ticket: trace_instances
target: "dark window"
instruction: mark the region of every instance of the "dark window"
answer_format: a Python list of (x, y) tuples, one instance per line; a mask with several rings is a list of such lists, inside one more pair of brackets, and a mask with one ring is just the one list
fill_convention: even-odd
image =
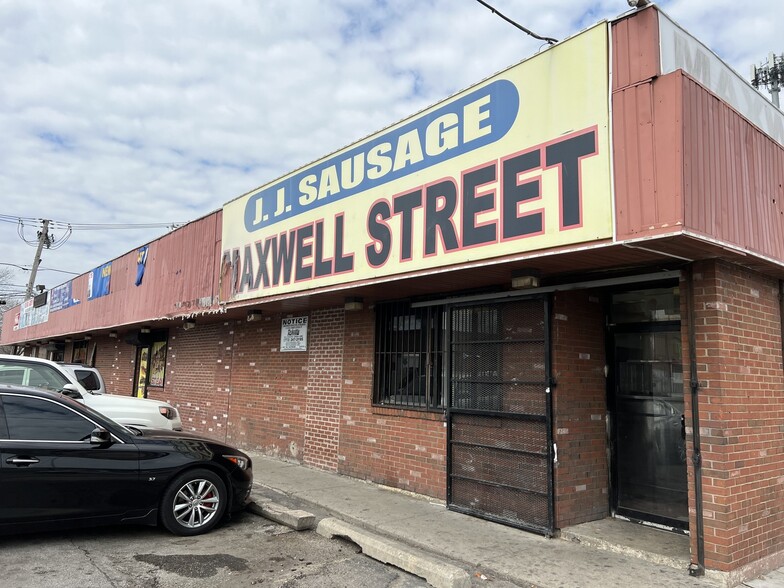
[(155, 387), (163, 387), (165, 379), (165, 372), (167, 349), (167, 341), (165, 340), (154, 342), (151, 346), (149, 354), (149, 369), (148, 386)]
[(16, 368), (5, 366), (0, 369), (0, 384), (12, 384), (23, 385), (27, 371), (23, 368)]
[(81, 441), (88, 440), (95, 427), (93, 423), (72, 411), (54, 402), (38, 398), (13, 396), (9, 395), (3, 397), (3, 406), (9, 433), (10, 440), (57, 441)]
[(642, 323), (652, 322), (675, 321), (680, 320), (680, 309), (679, 288), (657, 288), (612, 294), (611, 322), (615, 324)]
[(5, 416), (4, 415), (2, 400), (2, 397), (0, 397), (0, 439), (7, 439), (8, 435)]
[(87, 390), (91, 391), (100, 389), (100, 384), (96, 375), (94, 372), (87, 370), (75, 369), (74, 372), (79, 383)]
[(84, 364), (88, 363), (87, 360), (87, 348), (88, 344), (87, 341), (78, 341), (73, 343), (72, 359), (72, 363), (80, 363)]
[(437, 409), (444, 406), (445, 376), (445, 363), (444, 334), (446, 330), (446, 313), (443, 307), (413, 308), (406, 302), (376, 305), (376, 333), (374, 387), (374, 404), (427, 409)]

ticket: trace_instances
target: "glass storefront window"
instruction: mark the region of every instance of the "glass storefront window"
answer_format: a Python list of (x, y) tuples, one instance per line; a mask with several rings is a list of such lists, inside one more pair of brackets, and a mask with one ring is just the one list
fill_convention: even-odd
[(616, 324), (659, 322), (680, 320), (680, 307), (679, 288), (657, 288), (612, 294), (611, 323)]

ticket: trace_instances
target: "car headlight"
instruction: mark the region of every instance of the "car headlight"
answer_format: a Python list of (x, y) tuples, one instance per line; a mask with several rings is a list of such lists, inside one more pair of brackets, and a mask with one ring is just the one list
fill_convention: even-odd
[(171, 420), (175, 419), (177, 416), (177, 411), (175, 408), (167, 406), (160, 406), (159, 411), (166, 419)]
[(236, 465), (242, 470), (246, 470), (248, 466), (248, 459), (242, 456), (230, 455), (223, 456), (228, 460)]

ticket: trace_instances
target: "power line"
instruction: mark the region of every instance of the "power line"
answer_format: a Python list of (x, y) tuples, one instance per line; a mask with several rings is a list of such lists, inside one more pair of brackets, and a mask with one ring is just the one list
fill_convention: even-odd
[(483, 0), (476, 0), (476, 1), (507, 22), (511, 24), (520, 30), (536, 39), (544, 41), (551, 45), (558, 43), (558, 40), (550, 37), (541, 36), (526, 28), (500, 12), (492, 6)]
[(76, 276), (81, 275), (79, 272), (74, 272), (63, 270), (52, 268), (45, 268), (39, 267), (39, 271), (50, 271), (54, 272), (67, 274)]
[[(67, 274), (74, 275), (82, 275), (78, 272), (75, 272), (53, 268), (49, 268), (39, 267), (38, 270), (41, 271), (49, 271)], [(10, 266), (25, 271), (29, 271), (33, 268), (11, 263), (0, 262), (0, 266)]]
[[(50, 228), (73, 230), (121, 230), (138, 229), (161, 228), (176, 228), (187, 223), (184, 222), (146, 223), (73, 223), (65, 221), (54, 220), (50, 220)], [(0, 214), (0, 222), (16, 224), (40, 224), (44, 219), (37, 218), (5, 215)]]
[(19, 222), (36, 222), (39, 220), (31, 217), (17, 217), (6, 215), (0, 214), (0, 222), (5, 222), (15, 224)]

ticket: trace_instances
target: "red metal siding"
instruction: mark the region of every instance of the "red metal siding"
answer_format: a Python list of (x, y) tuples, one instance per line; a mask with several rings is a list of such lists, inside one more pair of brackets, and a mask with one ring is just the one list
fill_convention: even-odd
[(667, 233), (679, 230), (683, 220), (681, 97), (680, 72), (612, 92), (612, 117), (617, 239), (621, 240)]
[(613, 23), (611, 31), (612, 37), (612, 90), (621, 89), (652, 78), (659, 75), (659, 50), (658, 17), (656, 10), (652, 9), (648, 9), (635, 13), (628, 18)]
[(616, 233), (619, 241), (671, 233), (682, 230), (784, 262), (784, 149), (725, 103), (680, 71), (659, 77), (658, 23), (656, 10), (645, 10), (615, 23), (612, 28), (612, 57), (613, 69), (612, 118), (616, 207)]
[(685, 222), (687, 229), (780, 261), (784, 261), (784, 148), (743, 118), (727, 104), (714, 96), (694, 81), (684, 76), (682, 80), (683, 103)]
[(73, 296), (81, 300), (80, 304), (50, 314), (48, 322), (16, 331), (11, 328), (19, 309), (9, 311), (4, 318), (8, 325), (3, 329), (2, 344), (8, 344), (20, 341), (50, 338), (54, 336), (107, 328), (137, 322), (202, 312), (210, 309), (217, 300), (216, 292), (218, 258), (215, 253), (220, 251), (221, 227), (221, 213), (218, 211), (191, 223), (150, 243), (143, 281), (140, 286), (135, 286), (137, 255), (136, 249), (112, 261), (112, 270), (110, 295), (87, 301), (88, 274), (83, 274), (73, 279)]

